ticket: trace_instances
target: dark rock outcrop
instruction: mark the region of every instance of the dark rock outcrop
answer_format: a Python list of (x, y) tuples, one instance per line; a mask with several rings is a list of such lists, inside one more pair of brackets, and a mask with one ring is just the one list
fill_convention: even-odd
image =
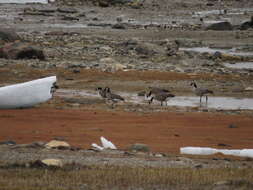
[(210, 25), (205, 29), (208, 30), (215, 30), (220, 31), (229, 30), (233, 30), (233, 27), (230, 22), (218, 22), (220, 23), (215, 23)]
[(0, 48), (0, 58), (13, 59), (36, 59), (45, 60), (45, 56), (42, 50), (28, 43), (20, 42), (14, 42), (12, 43), (8, 43), (4, 45), (4, 46)]

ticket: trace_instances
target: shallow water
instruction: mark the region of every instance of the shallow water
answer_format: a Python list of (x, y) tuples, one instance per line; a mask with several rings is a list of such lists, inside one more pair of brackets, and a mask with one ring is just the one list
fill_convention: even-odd
[(56, 28), (85, 28), (89, 27), (85, 24), (80, 24), (76, 23), (78, 24), (44, 24), (45, 27)]
[[(177, 96), (173, 98), (170, 98), (167, 102), (167, 106), (186, 107), (199, 107), (212, 108), (220, 110), (253, 110), (253, 98), (245, 98), (225, 97), (214, 97), (210, 96), (208, 99), (208, 103), (206, 105), (206, 101), (204, 96), (202, 99), (202, 103), (200, 105), (199, 98), (200, 97), (194, 96)], [(96, 91), (77, 90), (65, 89), (61, 89), (57, 91), (56, 96), (65, 97), (95, 97), (100, 98), (100, 97)], [(114, 92), (125, 98), (126, 102), (128, 102), (136, 104), (148, 104), (148, 99), (144, 97), (137, 96), (137, 94), (133, 93), (118, 92)], [(154, 100), (152, 104), (155, 105), (160, 105), (160, 102)]]
[(253, 69), (253, 62), (239, 62), (234, 64), (226, 63), (224, 65), (229, 68), (240, 69)]
[(37, 3), (46, 4), (49, 2), (46, 0), (0, 0), (0, 4), (5, 3), (9, 3), (13, 4), (11, 3), (20, 4), (33, 3)]
[[(250, 13), (248, 12), (253, 12), (253, 8), (242, 8), (240, 9), (227, 9), (227, 14), (230, 15), (236, 15), (245, 14), (245, 12)], [(218, 10), (213, 10), (201, 11), (195, 12), (195, 15), (198, 15), (204, 17), (202, 16), (215, 15), (224, 14), (224, 10), (222, 9)]]
[(227, 54), (238, 56), (253, 56), (253, 52), (243, 52), (237, 51), (237, 49), (236, 48), (226, 49), (211, 48), (207, 47), (194, 47), (192, 48), (179, 48), (180, 50), (187, 51), (191, 51), (201, 53), (213, 53), (217, 52), (217, 51), (222, 53)]

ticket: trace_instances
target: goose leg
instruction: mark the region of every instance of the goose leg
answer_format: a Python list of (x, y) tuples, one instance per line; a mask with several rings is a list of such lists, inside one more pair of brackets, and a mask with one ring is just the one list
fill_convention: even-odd
[(206, 103), (207, 105), (208, 97), (208, 96), (206, 96)]
[(201, 95), (200, 98), (200, 102), (201, 104), (202, 97)]

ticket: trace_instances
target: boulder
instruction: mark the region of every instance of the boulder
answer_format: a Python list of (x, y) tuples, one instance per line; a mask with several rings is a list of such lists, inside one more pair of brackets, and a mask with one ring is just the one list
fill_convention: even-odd
[(63, 141), (53, 140), (51, 141), (45, 145), (45, 147), (50, 149), (54, 148), (61, 149), (70, 149), (70, 146), (67, 142)]
[(136, 143), (136, 144), (131, 145), (129, 148), (130, 151), (136, 151), (145, 152), (149, 152), (150, 150), (149, 146), (145, 144)]
[(9, 141), (4, 141), (0, 142), (0, 145), (16, 145), (16, 142), (11, 140), (7, 140)]
[(63, 164), (61, 160), (57, 159), (46, 159), (42, 160), (37, 160), (30, 163), (29, 164), (30, 167), (33, 168), (50, 168), (48, 167), (54, 168), (58, 168), (63, 167)]
[(45, 159), (41, 161), (41, 162), (47, 166), (48, 166), (51, 167), (49, 166), (58, 167), (62, 167), (63, 165), (62, 161), (58, 159)]
[(221, 22), (212, 24), (206, 27), (206, 30), (213, 30), (220, 31), (229, 30), (233, 30), (233, 25), (232, 27), (231, 23), (226, 21), (227, 22)]
[(224, 61), (242, 61), (243, 59), (243, 57), (242, 56), (234, 55), (223, 53), (222, 52), (220, 58)]
[(6, 29), (2, 28), (1, 30), (0, 28), (0, 41), (9, 42), (13, 42), (17, 40), (20, 40), (20, 38), (16, 32), (14, 31), (16, 30), (10, 29)]
[(155, 44), (147, 43), (140, 43), (134, 48), (136, 52), (136, 53), (141, 55), (152, 56), (159, 53), (160, 54), (165, 54), (165, 50), (163, 49), (164, 48)]
[(70, 13), (71, 14), (79, 12), (74, 8), (58, 8), (57, 11), (61, 13)]
[(36, 59), (45, 60), (45, 57), (44, 52), (37, 47), (34, 46), (29, 43), (21, 42), (14, 42), (12, 43), (8, 43), (4, 45), (4, 46), (0, 48), (0, 58), (13, 59)]
[(122, 23), (119, 23), (115, 24), (111, 27), (114, 29), (126, 29), (127, 28), (126, 24)]

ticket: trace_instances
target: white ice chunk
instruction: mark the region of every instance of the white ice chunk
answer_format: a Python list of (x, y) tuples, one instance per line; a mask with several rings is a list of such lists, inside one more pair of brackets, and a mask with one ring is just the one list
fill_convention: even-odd
[(237, 149), (231, 149), (233, 150), (225, 149), (217, 149), (206, 147), (181, 147), (180, 149), (180, 153), (183, 154), (201, 155), (209, 155), (217, 153), (221, 153), (225, 155), (239, 156), (242, 157), (249, 157), (253, 158), (253, 149), (241, 149), (243, 150)]
[(249, 157), (253, 158), (253, 149), (242, 149), (240, 152), (240, 156), (245, 157)]
[(96, 144), (97, 143), (92, 143), (92, 145), (91, 146), (99, 150), (103, 150), (104, 148)]
[(209, 155), (217, 153), (217, 150), (213, 148), (205, 147), (182, 147), (184, 148), (180, 148), (180, 153), (182, 154), (186, 154), (201, 155)]
[(0, 109), (7, 109), (20, 108), (31, 107), (37, 104), (47, 101), (52, 98), (52, 91), (51, 91), (53, 86), (56, 81), (56, 76), (51, 76), (53, 77), (48, 77), (31, 81), (23, 83), (8, 86), (2, 87), (0, 89)]
[(241, 151), (240, 149), (234, 149), (230, 150), (226, 149), (218, 149), (218, 152), (224, 154), (224, 155), (228, 155), (239, 156)]
[(110, 141), (109, 141), (103, 137), (100, 138), (100, 139), (103, 147), (106, 148), (113, 149), (117, 149), (115, 145)]

